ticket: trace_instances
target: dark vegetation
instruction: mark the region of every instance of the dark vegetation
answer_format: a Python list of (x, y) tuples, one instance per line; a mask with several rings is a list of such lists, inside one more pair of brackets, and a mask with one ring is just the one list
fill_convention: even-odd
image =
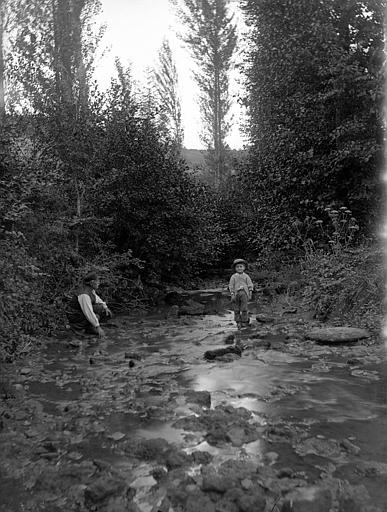
[(383, 27), (384, 1), (326, 0), (242, 0), (242, 8), (250, 28), (245, 65), (247, 92), (244, 100), (249, 112), (246, 134), (248, 146), (231, 164), (236, 173), (215, 190), (193, 175), (176, 151), (175, 140), (150, 103), (134, 94), (130, 74), (117, 62), (117, 76), (106, 93), (101, 93), (92, 81), (93, 57), (100, 33), (89, 28), (98, 7), (97, 2), (76, 0), (26, 2), (1, 0), (2, 22), (12, 36), (8, 41), (9, 53), (5, 52), (6, 108), (1, 110), (0, 153), (0, 285), (1, 354), (7, 359), (24, 352), (39, 335), (50, 334), (65, 324), (66, 300), (82, 274), (93, 268), (103, 276), (102, 293), (117, 312), (150, 305), (166, 285), (188, 286), (214, 269), (228, 268), (232, 257), (244, 256), (273, 271), (273, 262), (301, 264), (307, 285), (303, 294), (323, 320), (342, 307), (342, 315), (358, 315), (367, 326), (382, 314), (383, 274), (380, 251), (373, 249), (382, 208), (381, 177), (383, 146)]

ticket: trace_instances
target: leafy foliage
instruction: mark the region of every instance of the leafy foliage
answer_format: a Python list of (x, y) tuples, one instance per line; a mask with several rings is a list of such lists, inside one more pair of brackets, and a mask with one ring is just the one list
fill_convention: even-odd
[(368, 246), (361, 246), (355, 249), (342, 250), (338, 252), (329, 252), (318, 250), (314, 252), (313, 257), (308, 256), (303, 265), (303, 274), (307, 283), (303, 293), (305, 302), (310, 305), (316, 318), (323, 320), (338, 318), (344, 319), (359, 326), (366, 327), (378, 334), (381, 332), (384, 309), (383, 299), (384, 293), (384, 275), (382, 251)]
[(320, 1), (244, 0), (244, 11), (251, 30), (246, 66), (248, 95), (245, 101), (249, 111), (247, 134), (251, 143), (250, 161), (241, 176), (241, 190), (252, 209), (255, 222), (248, 229), (248, 236), (253, 247), (258, 250), (263, 247), (292, 249), (292, 225), (309, 215), (314, 216), (321, 206), (350, 207), (363, 231), (371, 229), (380, 210), (381, 198), (379, 186), (379, 175), (382, 159), (383, 121), (382, 107), (383, 97), (383, 25), (384, 3), (371, 0), (365, 2), (334, 0)]
[[(21, 88), (27, 91), (28, 105), (20, 104), (20, 114), (11, 112), (1, 130), (0, 179), (0, 231), (2, 283), (1, 313), (4, 326), (3, 355), (7, 358), (32, 340), (31, 336), (51, 333), (66, 322), (65, 311), (69, 297), (83, 275), (92, 268), (101, 274), (103, 282), (101, 292), (116, 312), (147, 305), (149, 287), (157, 288), (162, 283), (188, 281), (204, 267), (216, 262), (226, 242), (219, 219), (213, 216), (214, 194), (191, 178), (183, 162), (178, 159), (174, 140), (152, 110), (153, 106), (136, 99), (129, 71), (125, 70), (117, 63), (117, 77), (106, 94), (99, 93), (83, 74), (88, 59), (81, 54), (91, 41), (82, 39), (89, 10), (73, 12), (69, 0), (54, 3), (30, 4), (23, 15), (27, 16), (26, 39), (20, 34), (15, 40), (15, 54), (29, 48), (25, 70), (20, 75)], [(41, 17), (52, 6), (51, 19), (63, 38), (69, 36), (65, 46), (55, 47), (55, 37), (50, 31), (52, 26)], [(64, 69), (67, 61), (69, 73), (62, 77), (57, 68)], [(56, 86), (58, 95), (50, 95), (50, 88)]]
[(99, 216), (111, 219), (111, 226), (108, 235), (120, 252), (131, 248), (137, 257), (148, 263), (147, 271), (154, 278), (179, 281), (184, 275), (192, 275), (206, 259), (215, 260), (223, 241), (221, 225), (213, 221), (207, 225), (208, 214), (204, 204), (211, 199), (211, 193), (193, 182), (182, 163), (176, 157), (171, 141), (164, 141), (158, 137), (157, 128), (150, 119), (139, 116), (139, 108), (131, 95), (118, 83), (113, 83), (111, 92), (110, 106), (107, 112), (108, 121), (106, 129), (105, 145), (102, 152), (101, 165), (104, 170), (96, 185), (95, 208)]

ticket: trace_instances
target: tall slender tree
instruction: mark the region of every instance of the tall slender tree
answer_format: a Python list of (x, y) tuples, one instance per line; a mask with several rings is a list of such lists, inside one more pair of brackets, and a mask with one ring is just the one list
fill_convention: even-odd
[(0, 125), (5, 117), (5, 54), (4, 47), (6, 24), (6, 0), (0, 0)]
[(159, 52), (158, 65), (154, 72), (157, 93), (160, 106), (162, 112), (165, 117), (165, 121), (171, 133), (178, 152), (182, 147), (184, 135), (182, 125), (181, 104), (178, 89), (178, 75), (176, 67), (168, 40), (165, 38)]
[(211, 156), (211, 161), (214, 172), (215, 183), (219, 184), (224, 177), (226, 162), (226, 138), (230, 129), (228, 116), (231, 105), (229, 94), (229, 76), (233, 63), (233, 57), (237, 42), (236, 27), (228, 8), (228, 0), (176, 0), (172, 0), (177, 9), (178, 16), (186, 29), (181, 35), (182, 40), (186, 43), (196, 64), (194, 77), (199, 87), (200, 93), (199, 103), (202, 116), (203, 126), (202, 140), (208, 149)]

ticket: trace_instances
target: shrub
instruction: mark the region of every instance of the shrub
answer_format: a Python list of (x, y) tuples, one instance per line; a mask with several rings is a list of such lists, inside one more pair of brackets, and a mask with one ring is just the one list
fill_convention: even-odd
[(368, 328), (374, 332), (380, 333), (383, 316), (384, 274), (382, 249), (374, 246), (363, 246), (353, 249), (344, 249), (339, 252), (317, 250), (303, 262), (303, 272), (307, 285), (304, 290), (304, 300), (312, 307), (315, 317), (323, 320), (337, 318)]

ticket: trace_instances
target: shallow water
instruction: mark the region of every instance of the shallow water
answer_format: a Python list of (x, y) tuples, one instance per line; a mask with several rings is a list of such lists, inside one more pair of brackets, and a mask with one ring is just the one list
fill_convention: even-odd
[[(122, 440), (162, 438), (181, 447), (187, 453), (206, 451), (213, 455), (216, 465), (228, 459), (248, 459), (264, 462), (266, 452), (276, 452), (276, 457), (269, 462), (276, 467), (289, 467), (316, 477), (324, 469), (355, 484), (359, 483), (358, 467), (363, 463), (387, 463), (387, 361), (383, 349), (358, 346), (323, 347), (298, 341), (283, 344), (283, 349), (270, 350), (258, 344), (243, 353), (242, 357), (228, 362), (206, 361), (202, 357), (206, 350), (219, 346), (227, 335), (233, 334), (243, 342), (250, 342), (256, 333), (267, 334), (266, 339), (283, 343), (286, 339), (286, 319), (281, 318), (281, 332), (274, 326), (253, 325), (252, 331), (236, 332), (230, 311), (198, 318), (168, 320), (151, 315), (138, 319), (117, 319), (118, 327), (107, 330), (107, 339), (103, 341), (82, 340), (78, 348), (70, 348), (65, 341), (50, 341), (42, 354), (30, 361), (30, 374), (20, 373), (14, 379), (24, 387), (24, 398), (39, 403), (45, 416), (35, 420), (38, 430), (63, 419), (62, 431), (72, 431), (72, 459), (86, 460), (90, 457), (101, 459), (120, 467), (126, 462), (125, 454), (118, 449), (121, 439), (114, 440), (114, 434), (122, 434)], [(190, 390), (211, 392), (211, 408), (223, 405), (245, 408), (253, 413), (252, 422), (261, 434), (258, 440), (240, 446), (207, 444), (203, 432), (189, 432), (173, 426), (176, 419), (201, 413), (184, 398), (184, 392)], [(383, 508), (387, 500), (387, 474), (361, 478), (375, 504)], [(12, 497), (11, 481), (7, 475), (2, 481), (4, 499), (0, 509), (9, 512), (25, 511), (25, 501)], [(136, 483), (145, 488), (151, 481), (146, 471)], [(369, 363), (351, 366), (346, 363), (352, 356)], [(350, 440), (349, 451), (339, 447), (344, 440)], [(133, 368), (129, 367), (130, 354), (137, 354)], [(281, 428), (293, 434), (281, 437)], [(271, 426), (278, 429), (273, 434), (267, 429)], [(6, 474), (12, 474), (11, 464)], [(18, 483), (23, 487), (23, 475)], [(48, 438), (45, 431), (41, 439)]]

